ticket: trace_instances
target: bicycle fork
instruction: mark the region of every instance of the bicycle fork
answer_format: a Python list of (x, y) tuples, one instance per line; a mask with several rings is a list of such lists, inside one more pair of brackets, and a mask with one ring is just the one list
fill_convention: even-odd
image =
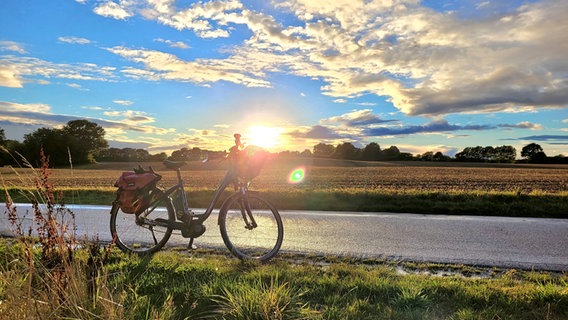
[(241, 187), (241, 192), (243, 196), (240, 201), (240, 207), (241, 215), (245, 224), (245, 228), (249, 230), (251, 230), (257, 227), (258, 226), (252, 214), (252, 209), (250, 205), (250, 203), (247, 196), (245, 187)]

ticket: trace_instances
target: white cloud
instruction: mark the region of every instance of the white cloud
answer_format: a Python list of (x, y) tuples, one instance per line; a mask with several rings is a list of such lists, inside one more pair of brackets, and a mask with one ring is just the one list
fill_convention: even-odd
[(168, 44), (172, 48), (187, 49), (191, 47), (185, 43), (181, 41), (175, 41), (158, 38), (156, 39), (154, 39), (154, 41)]
[(0, 51), (10, 51), (15, 52), (20, 54), (24, 54), (27, 53), (22, 44), (12, 41), (0, 41)]
[(125, 106), (129, 106), (133, 104), (133, 102), (128, 100), (113, 100), (113, 103)]
[(508, 128), (528, 129), (533, 130), (542, 130), (543, 128), (543, 126), (539, 124), (532, 123), (527, 121), (523, 121), (525, 122), (520, 122), (516, 124), (502, 124), (498, 125), (499, 127)]
[(98, 111), (103, 110), (103, 108), (99, 106), (81, 106), (82, 110), (83, 109)]
[(90, 91), (89, 89), (83, 88), (80, 84), (74, 83), (67, 83), (66, 85), (69, 87), (82, 91)]
[(385, 120), (374, 114), (371, 109), (365, 109), (361, 110), (354, 110), (348, 113), (339, 116), (335, 116), (325, 119), (320, 119), (320, 124), (325, 125), (342, 125), (350, 127), (364, 127), (377, 124), (381, 124), (387, 122), (392, 122), (395, 120)]
[(19, 88), (23, 87), (24, 83), (31, 82), (42, 84), (49, 84), (45, 79), (55, 78), (79, 80), (110, 81), (114, 81), (117, 79), (113, 68), (107, 68), (89, 63), (65, 64), (58, 64), (35, 58), (25, 57), (3, 56), (0, 62), (0, 86)]
[(268, 87), (269, 83), (258, 76), (264, 75), (263, 70), (257, 70), (252, 67), (248, 70), (240, 70), (240, 68), (235, 68), (235, 65), (243, 65), (234, 63), (230, 60), (202, 59), (194, 61), (184, 61), (171, 54), (153, 50), (140, 50), (121, 47), (108, 48), (107, 50), (134, 62), (142, 64), (147, 70), (134, 69), (130, 68), (123, 70), (123, 72), (153, 80), (163, 79), (192, 82), (203, 85), (208, 85), (208, 82), (225, 81), (242, 84), (251, 87)]
[[(82, 116), (58, 114), (51, 113), (51, 107), (46, 104), (23, 104), (0, 101), (0, 121), (4, 122), (12, 126), (21, 126), (25, 125), (29, 126), (50, 127), (60, 127), (73, 120), (84, 119), (101, 125), (110, 136), (121, 135), (130, 132), (164, 135), (174, 133), (176, 129), (170, 128), (163, 128), (152, 126), (144, 125), (155, 121), (155, 119), (140, 111), (110, 112), (103, 113), (112, 118), (120, 118), (120, 120), (111, 120), (96, 118), (89, 118)], [(101, 110), (99, 107), (80, 107), (84, 109)]]
[(25, 104), (15, 103), (0, 101), (0, 110), (6, 112), (18, 113), (23, 112), (49, 113), (51, 109), (50, 105), (44, 104)]
[(155, 122), (155, 118), (151, 117), (147, 113), (140, 111), (129, 110), (125, 111), (105, 111), (103, 114), (106, 116), (114, 118), (122, 118), (122, 121), (137, 123), (150, 123)]
[(91, 43), (91, 41), (85, 38), (76, 37), (72, 36), (67, 36), (63, 37), (59, 37), (58, 40), (61, 42), (72, 44), (78, 44), (82, 45)]
[(23, 88), (23, 81), (20, 75), (16, 66), (12, 65), (5, 64), (0, 61), (0, 86), (12, 88)]
[(174, 0), (149, 0), (147, 6), (141, 7), (132, 2), (123, 1), (121, 2), (123, 10), (130, 12), (137, 12), (147, 19), (155, 20), (162, 24), (172, 27), (178, 30), (190, 30), (202, 38), (213, 38), (228, 37), (230, 34), (226, 25), (223, 20), (225, 15), (229, 15), (236, 10), (244, 8), (242, 4), (238, 0), (198, 2), (190, 5), (186, 8), (176, 8)]
[[(279, 7), (288, 8), (305, 21), (305, 26), (290, 28), (284, 31), (314, 45), (296, 47), (304, 53), (305, 60), (293, 68), (296, 74), (322, 79), (329, 84), (322, 87), (324, 94), (339, 98), (349, 98), (369, 94), (387, 96), (399, 110), (411, 115), (432, 115), (459, 112), (490, 112), (564, 107), (568, 101), (568, 82), (565, 75), (568, 70), (568, 60), (561, 58), (568, 55), (568, 49), (560, 44), (568, 42), (568, 33), (564, 32), (568, 23), (564, 17), (568, 14), (568, 4), (558, 1), (543, 1), (521, 7), (500, 17), (466, 21), (451, 13), (441, 13), (419, 6), (417, 1), (403, 1), (393, 6), (386, 2), (349, 2), (348, 6), (340, 2), (302, 1), (281, 2)], [(271, 38), (278, 46), (277, 38)]]
[[(99, 14), (117, 19), (124, 19), (136, 14), (179, 30), (190, 30), (202, 38), (230, 37), (234, 25), (247, 27), (252, 35), (238, 45), (225, 49), (229, 56), (223, 59), (200, 59), (185, 61), (173, 55), (157, 51), (116, 47), (108, 50), (140, 64), (143, 68), (126, 67), (120, 71), (131, 77), (153, 80), (163, 79), (192, 82), (206, 86), (215, 81), (227, 81), (253, 87), (269, 87), (268, 73), (285, 72), (322, 81), (321, 92), (339, 102), (366, 95), (383, 96), (404, 114), (434, 116), (456, 113), (523, 112), (545, 108), (565, 108), (568, 104), (568, 31), (568, 2), (559, 0), (545, 0), (523, 4), (507, 10), (491, 11), (489, 2), (479, 2), (476, 14), (469, 14), (467, 19), (453, 11), (438, 12), (422, 5), (419, 0), (336, 1), (302, 0), (276, 1), (275, 9), (294, 14), (298, 20), (292, 25), (284, 25), (274, 16), (250, 10), (237, 0), (198, 2), (181, 7), (181, 2), (170, 0), (149, 0), (145, 2), (122, 0), (118, 2), (105, 1), (94, 10)], [(17, 85), (16, 77), (7, 75), (13, 85)]]
[(127, 18), (132, 16), (133, 14), (128, 11), (124, 8), (128, 5), (128, 1), (120, 1), (120, 5), (114, 2), (109, 0), (95, 7), (94, 12), (99, 15), (112, 18), (119, 20), (123, 20)]

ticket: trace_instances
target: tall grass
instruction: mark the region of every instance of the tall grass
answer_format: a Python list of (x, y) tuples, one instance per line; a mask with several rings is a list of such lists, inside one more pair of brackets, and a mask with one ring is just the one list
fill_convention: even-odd
[[(111, 292), (106, 285), (106, 273), (102, 272), (104, 262), (108, 257), (110, 247), (101, 249), (97, 239), (77, 239), (75, 232), (74, 215), (72, 211), (66, 208), (61, 194), (57, 192), (50, 180), (49, 159), (41, 151), (41, 168), (35, 169), (23, 159), (23, 163), (31, 168), (32, 175), (21, 178), (33, 184), (34, 189), (22, 193), (32, 205), (31, 216), (20, 217), (10, 195), (6, 190), (6, 214), (10, 222), (17, 244), (9, 250), (4, 248), (0, 279), (3, 288), (0, 310), (5, 317), (14, 319), (23, 318), (29, 319), (92, 318), (120, 318), (120, 304), (114, 302)], [(77, 251), (78, 246), (88, 250)]]

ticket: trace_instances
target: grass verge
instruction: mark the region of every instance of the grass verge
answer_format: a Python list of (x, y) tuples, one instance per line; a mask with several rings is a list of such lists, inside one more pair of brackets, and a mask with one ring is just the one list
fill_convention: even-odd
[[(403, 191), (383, 190), (347, 189), (342, 191), (312, 190), (298, 190), (273, 192), (269, 190), (260, 192), (280, 210), (317, 210), (371, 212), (388, 212), (457, 215), (472, 215), (553, 218), (568, 218), (568, 192), (550, 194), (535, 192), (531, 193), (486, 191), (435, 191), (413, 190)], [(67, 204), (93, 204), (110, 205), (115, 198), (115, 188), (64, 188), (60, 190)], [(206, 208), (213, 197), (213, 190), (188, 189), (189, 207)], [(31, 191), (20, 188), (7, 188), (14, 202), (27, 202), (27, 195)]]
[[(307, 256), (284, 256), (264, 264), (241, 261), (210, 250), (160, 252), (152, 257), (140, 258), (112, 250), (99, 276), (99, 288), (105, 288), (97, 301), (104, 301), (95, 308), (89, 308), (89, 318), (122, 319), (566, 319), (568, 315), (568, 274), (516, 270), (478, 269), (474, 267), (407, 263), (399, 264), (374, 260), (346, 260), (330, 257), (313, 259)], [(11, 245), (9, 240), (1, 240), (0, 248), (0, 314), (23, 316), (28, 319), (46, 319), (45, 315), (54, 312), (35, 300), (47, 294), (45, 286), (33, 285), (30, 295), (26, 286), (26, 268), (21, 268), (20, 261), (25, 261), (22, 246)], [(87, 266), (85, 259), (79, 259), (73, 270), (80, 274)], [(86, 305), (80, 304), (74, 310), (87, 309)], [(23, 308), (22, 301), (32, 301)]]

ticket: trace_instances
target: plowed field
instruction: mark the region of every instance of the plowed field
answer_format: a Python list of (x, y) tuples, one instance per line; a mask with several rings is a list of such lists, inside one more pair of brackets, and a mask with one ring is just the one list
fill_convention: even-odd
[[(253, 183), (253, 189), (278, 191), (294, 189), (327, 191), (383, 189), (402, 192), (411, 190), (424, 191), (454, 191), (473, 192), (477, 191), (558, 193), (568, 191), (568, 166), (541, 167), (533, 167), (525, 165), (459, 165), (454, 163), (441, 165), (406, 163), (361, 163), (366, 166), (347, 165), (338, 162), (339, 165), (314, 165), (279, 161), (267, 165)], [(121, 164), (103, 164), (85, 169), (52, 169), (50, 180), (57, 188), (111, 188), (121, 172), (133, 168), (134, 164)], [(194, 164), (182, 173), (187, 186), (192, 189), (214, 189), (223, 177), (225, 172), (223, 166), (213, 164), (201, 165)], [(31, 169), (21, 169), (1, 168), (0, 172), (4, 186), (33, 187), (33, 173)], [(162, 184), (167, 187), (175, 183), (175, 173), (167, 170), (162, 165), (153, 163), (155, 170), (163, 175)], [(287, 182), (290, 171), (302, 165), (306, 172), (304, 182), (292, 185)]]

